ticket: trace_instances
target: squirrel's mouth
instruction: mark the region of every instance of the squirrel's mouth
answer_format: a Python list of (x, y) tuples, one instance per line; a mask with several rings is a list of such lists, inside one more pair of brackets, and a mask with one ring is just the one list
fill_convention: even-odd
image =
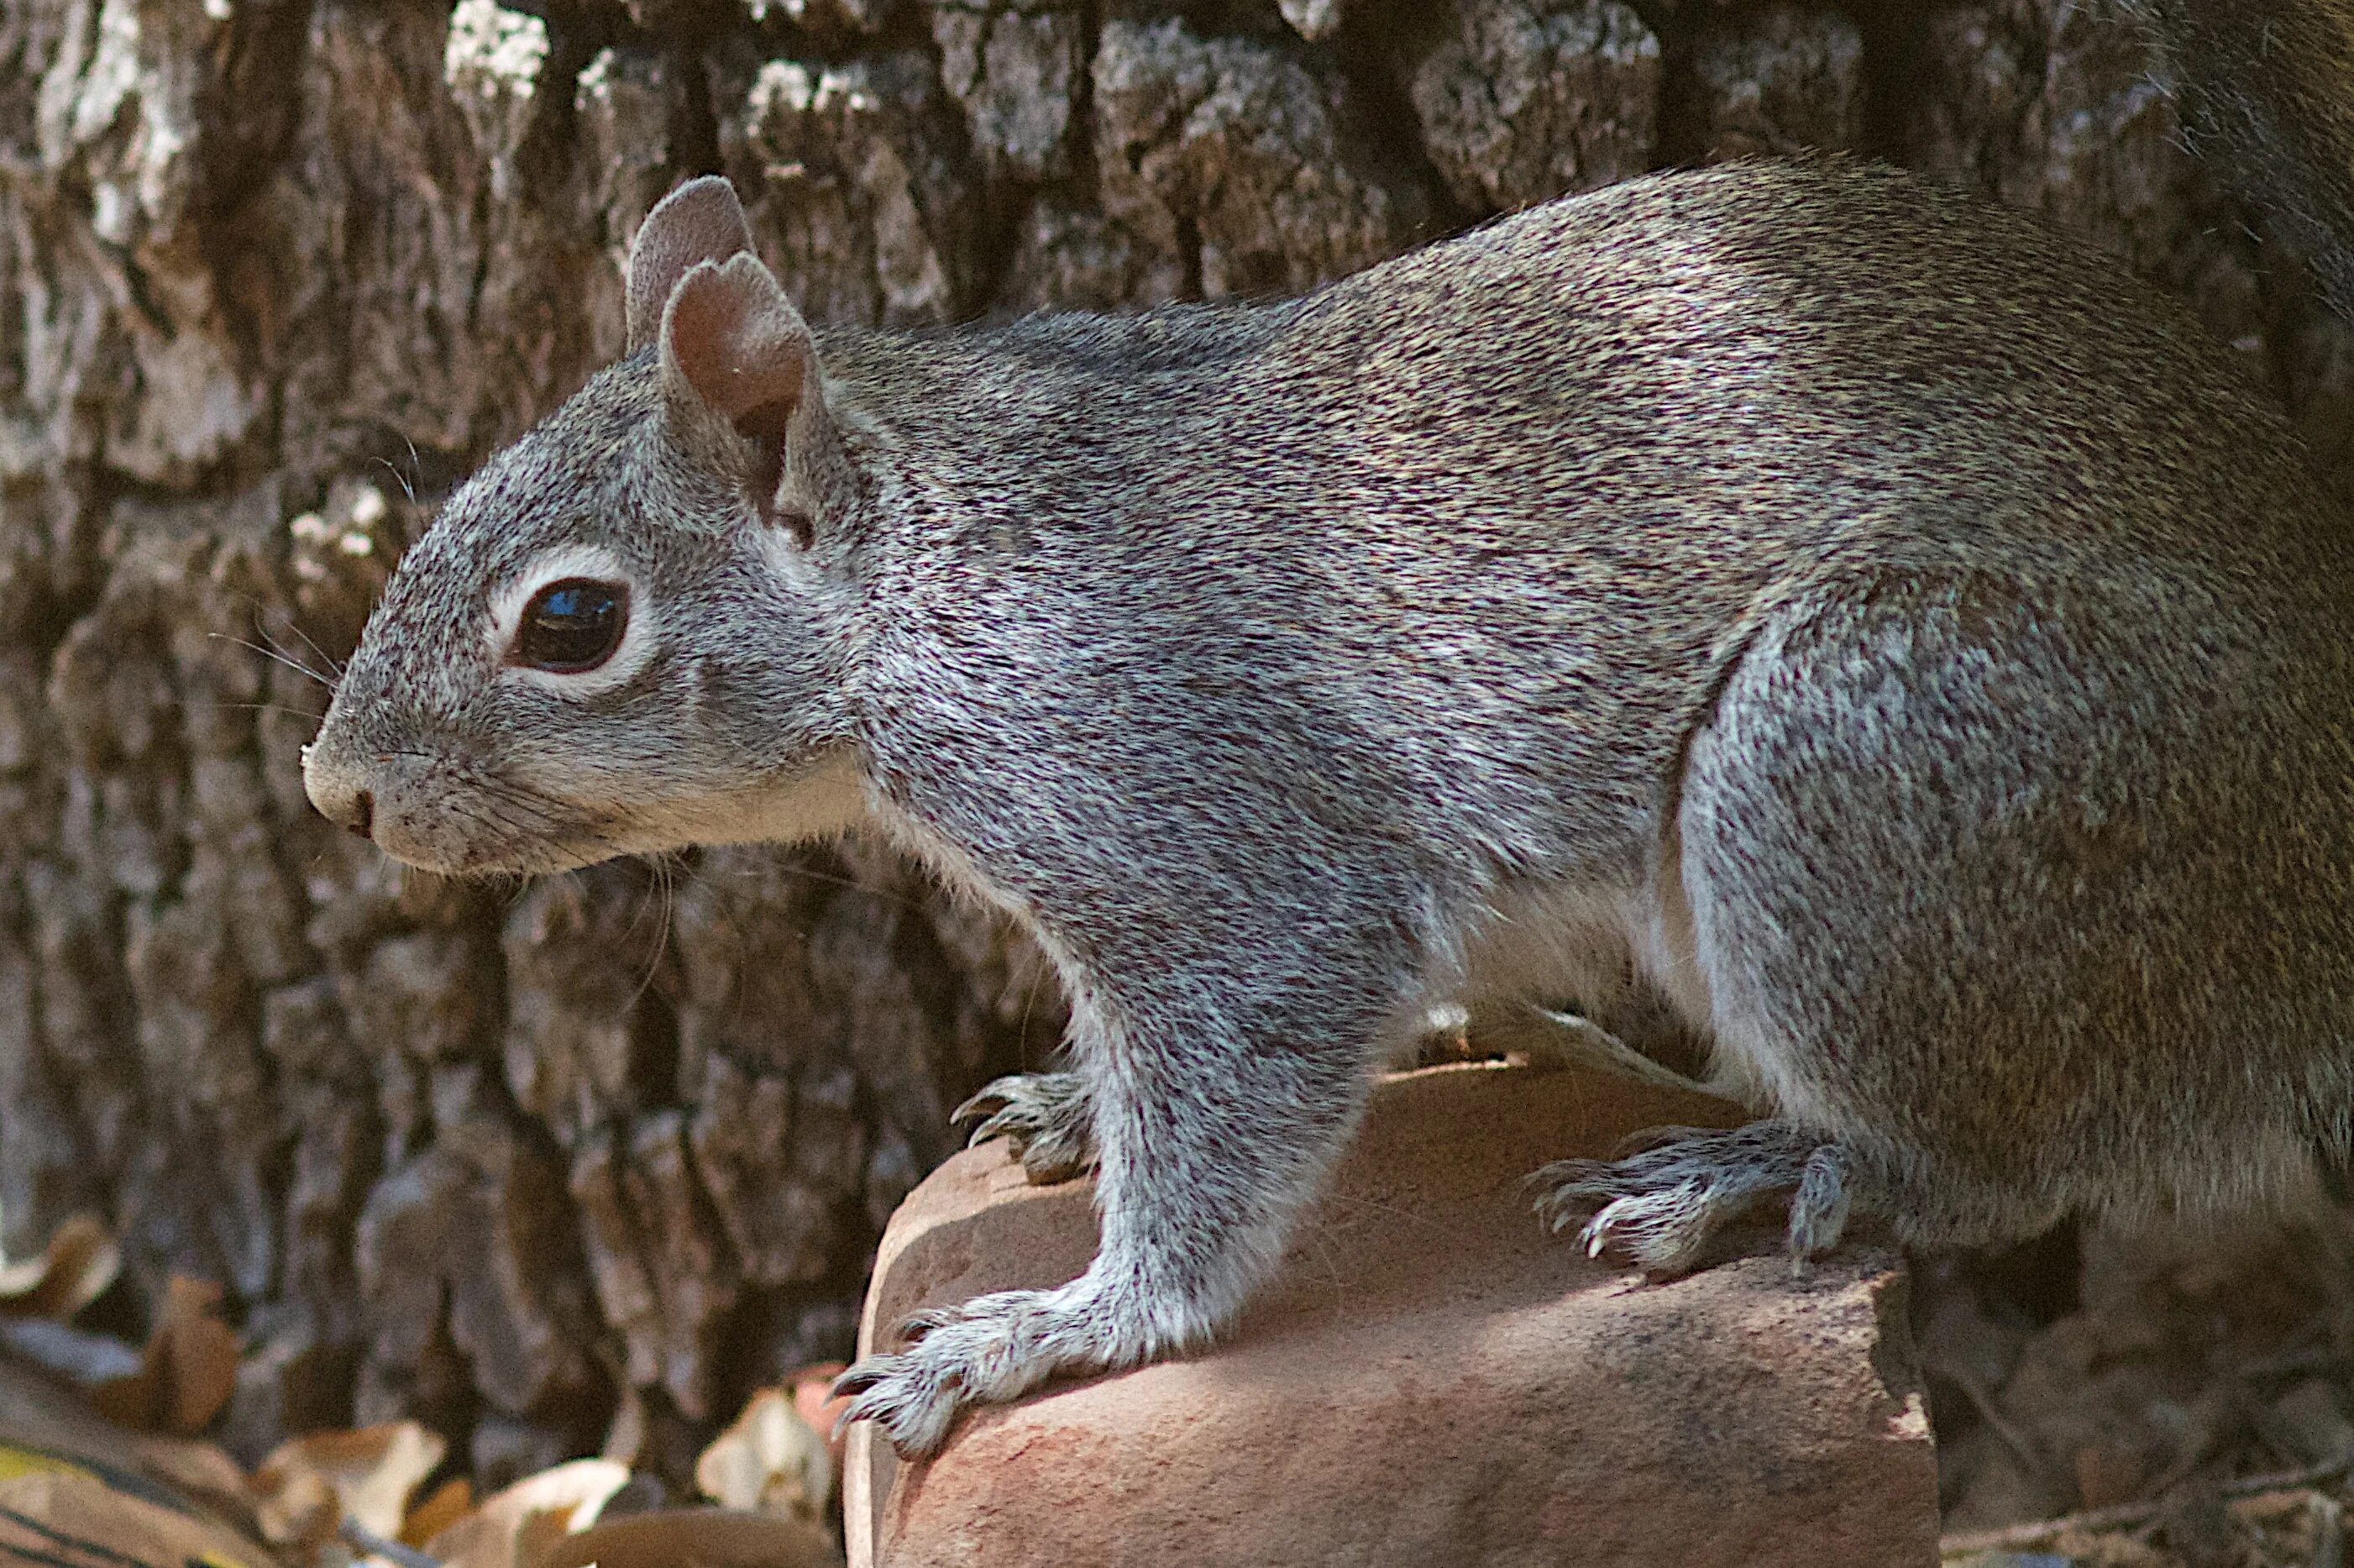
[(476, 827), (451, 835), (437, 832), (433, 824), (408, 823), (380, 828), (374, 840), (384, 853), (406, 865), (451, 878), (468, 880), (553, 875), (586, 867), (631, 853), (628, 848), (592, 835), (560, 838), (519, 837), (498, 842), (487, 842)]
[(320, 812), (405, 865), (455, 878), (552, 874), (589, 865), (631, 852), (605, 816), (455, 754), (397, 748), (374, 753), (334, 744), (325, 731), (303, 757), (306, 790)]
[(846, 745), (818, 747), (791, 763), (768, 768), (748, 783), (733, 780), (714, 789), (676, 768), (658, 779), (603, 780), (605, 793), (624, 799), (590, 805), (567, 798), (455, 748), (365, 750), (325, 732), (304, 756), (305, 787), (320, 812), (406, 865), (456, 879), (557, 874), (627, 855), (666, 853), (698, 845), (803, 841), (837, 835), (865, 819), (870, 806), (863, 772)]
[(387, 855), (409, 866), (458, 879), (557, 874), (631, 853), (629, 847), (585, 822), (555, 821), (545, 815), (525, 821), (502, 816), (495, 804), (451, 797), (405, 810), (398, 800), (378, 802), (370, 838)]
[(368, 836), (387, 853), (410, 866), (458, 878), (556, 874), (631, 854), (663, 853), (695, 846), (751, 842), (791, 842), (834, 836), (865, 819), (869, 807), (862, 776), (846, 750), (825, 750), (750, 785), (706, 792), (684, 788), (621, 808), (593, 809), (461, 764), (430, 767), (376, 801)]

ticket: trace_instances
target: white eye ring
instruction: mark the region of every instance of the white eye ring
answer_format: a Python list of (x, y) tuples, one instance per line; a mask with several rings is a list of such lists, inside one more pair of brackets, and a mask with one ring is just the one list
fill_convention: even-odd
[[(502, 676), (571, 698), (588, 698), (625, 683), (641, 671), (657, 642), (653, 633), (654, 608), (650, 597), (613, 553), (598, 546), (576, 544), (556, 547), (533, 559), (492, 598), (488, 635), (491, 655)], [(621, 639), (610, 655), (592, 668), (577, 671), (548, 670), (515, 662), (511, 656), (525, 610), (545, 588), (571, 578), (615, 584), (625, 590), (626, 618)]]

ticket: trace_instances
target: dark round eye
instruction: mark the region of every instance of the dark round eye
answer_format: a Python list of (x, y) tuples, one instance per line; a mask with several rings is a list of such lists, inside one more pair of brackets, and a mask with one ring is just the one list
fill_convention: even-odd
[(525, 606), (516, 630), (513, 657), (517, 663), (557, 673), (578, 673), (596, 668), (607, 661), (620, 644), (628, 621), (628, 590), (624, 585), (569, 577), (543, 587)]

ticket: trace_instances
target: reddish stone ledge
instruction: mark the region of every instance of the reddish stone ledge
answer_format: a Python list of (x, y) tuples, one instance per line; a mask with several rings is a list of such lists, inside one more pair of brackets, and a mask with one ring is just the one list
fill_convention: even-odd
[[(1795, 1279), (1769, 1227), (1730, 1237), (1727, 1262), (1658, 1286), (1596, 1264), (1536, 1223), (1523, 1179), (1546, 1159), (1606, 1152), (1630, 1130), (1660, 1124), (1728, 1125), (1734, 1107), (1579, 1070), (1474, 1065), (1397, 1075), (1380, 1086), (1362, 1137), (1274, 1284), (1219, 1347), (1194, 1358), (1049, 1390), (964, 1420), (938, 1458), (905, 1467), (865, 1425), (853, 1435), (847, 1496), (851, 1567), (1270, 1568), (1671, 1564), (1678, 1568), (1930, 1564), (1935, 1562), (1935, 1469), (1894, 1253), (1851, 1245)], [(1087, 1183), (1034, 1189), (995, 1145), (959, 1155), (912, 1193), (885, 1234), (862, 1331), (862, 1351), (910, 1311), (996, 1288), (1053, 1285), (1079, 1272), (1095, 1245)]]

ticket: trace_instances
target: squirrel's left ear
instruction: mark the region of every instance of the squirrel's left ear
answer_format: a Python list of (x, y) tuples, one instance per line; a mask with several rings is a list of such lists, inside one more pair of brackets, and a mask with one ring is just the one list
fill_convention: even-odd
[(682, 185), (652, 208), (632, 240), (627, 272), (625, 306), (628, 352), (634, 353), (654, 341), (675, 287), (700, 262), (724, 263), (736, 255), (751, 253), (754, 246), (742, 206), (727, 180), (708, 175)]

